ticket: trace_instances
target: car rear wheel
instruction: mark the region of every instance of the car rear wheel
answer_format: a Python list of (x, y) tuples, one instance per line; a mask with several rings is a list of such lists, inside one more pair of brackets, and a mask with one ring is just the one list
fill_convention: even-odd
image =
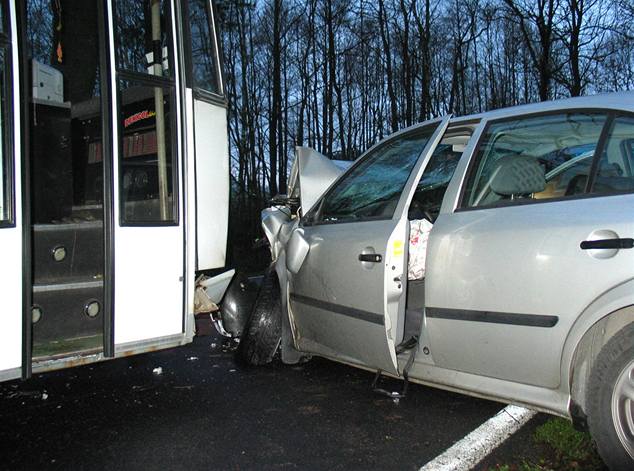
[(271, 267), (266, 272), (259, 292), (257, 296), (249, 319), (241, 337), (237, 353), (240, 359), (250, 365), (262, 365), (271, 362), (281, 340), (281, 326), (282, 318), (280, 294), (280, 289), (275, 270)]
[(588, 424), (601, 456), (611, 470), (634, 470), (634, 324), (630, 324), (617, 333), (602, 349), (598, 356), (589, 379), (588, 398)]

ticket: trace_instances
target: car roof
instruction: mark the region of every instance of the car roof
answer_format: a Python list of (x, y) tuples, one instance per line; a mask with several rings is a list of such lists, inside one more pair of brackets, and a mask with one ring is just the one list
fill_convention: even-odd
[(599, 94), (595, 95), (554, 100), (502, 108), (481, 113), (452, 118), (451, 123), (452, 125), (485, 118), (491, 120), (509, 117), (516, 115), (538, 113), (553, 111), (563, 109), (610, 109), (628, 111), (634, 111), (634, 91), (624, 91)]
[[(528, 104), (512, 106), (470, 115), (451, 117), (449, 124), (451, 128), (463, 125), (476, 125), (481, 119), (494, 120), (501, 119), (519, 115), (543, 113), (560, 110), (589, 109), (598, 109), (634, 112), (634, 90), (628, 91), (604, 93), (595, 95), (560, 99)], [(378, 141), (372, 146), (364, 151), (359, 158), (363, 158), (367, 154), (384, 143), (399, 135), (411, 132), (434, 123), (439, 124), (444, 117), (436, 117), (423, 122), (417, 123), (395, 132)]]

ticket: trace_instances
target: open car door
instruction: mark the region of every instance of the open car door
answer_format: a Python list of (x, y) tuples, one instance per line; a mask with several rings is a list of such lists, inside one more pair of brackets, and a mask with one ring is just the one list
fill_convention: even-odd
[(297, 260), (296, 251), (308, 251), (301, 265), (290, 267), (289, 308), (296, 344), (300, 350), (349, 362), (398, 375), (396, 348), (403, 335), (404, 290), (408, 236), (406, 208), (409, 193), (445, 131), (449, 121), (447, 117), (441, 120), (434, 120), (396, 134), (372, 148), (348, 170), (304, 217), (294, 237), (303, 239), (299, 244), (289, 243), (287, 260)]

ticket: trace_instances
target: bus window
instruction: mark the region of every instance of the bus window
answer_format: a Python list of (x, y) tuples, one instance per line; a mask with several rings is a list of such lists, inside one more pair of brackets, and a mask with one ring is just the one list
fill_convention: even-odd
[(187, 15), (191, 46), (190, 52), (193, 87), (216, 94), (222, 94), (219, 77), (219, 64), (217, 50), (217, 37), (214, 30), (213, 11), (209, 0), (189, 0), (187, 6)]
[(169, 65), (171, 53), (171, 40), (170, 36), (171, 26), (168, 4), (165, 0), (116, 0), (116, 47), (117, 69), (122, 70), (165, 77), (171, 77), (171, 69)]
[(176, 175), (174, 161), (175, 153), (172, 148), (172, 129), (171, 125), (172, 95), (169, 87), (148, 86), (125, 80), (120, 80), (121, 102), (120, 122), (122, 122), (122, 143), (120, 151), (121, 170), (120, 193), (123, 220), (128, 223), (174, 222), (175, 216), (174, 179)]
[[(162, 0), (116, 0), (116, 20), (117, 70), (119, 89), (119, 117), (120, 127), (119, 160), (120, 164), (119, 185), (121, 224), (128, 225), (172, 224), (177, 222), (177, 199), (175, 193), (177, 175), (175, 162), (176, 153), (173, 147), (176, 140), (173, 136), (176, 130), (174, 109), (175, 86), (171, 71), (172, 41), (169, 2)], [(155, 60), (161, 54), (161, 60)]]

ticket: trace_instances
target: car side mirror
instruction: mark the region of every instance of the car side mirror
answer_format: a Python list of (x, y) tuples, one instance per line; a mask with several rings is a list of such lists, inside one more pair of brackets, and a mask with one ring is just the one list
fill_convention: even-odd
[(304, 230), (298, 227), (292, 234), (286, 248), (286, 267), (288, 271), (294, 274), (297, 274), (301, 268), (310, 248), (309, 244), (304, 237)]
[(501, 159), (499, 165), (494, 172), (490, 185), (492, 191), (499, 195), (514, 197), (512, 196), (527, 195), (542, 192), (545, 188), (546, 184), (545, 173), (544, 169), (534, 157), (526, 156), (508, 156)]

